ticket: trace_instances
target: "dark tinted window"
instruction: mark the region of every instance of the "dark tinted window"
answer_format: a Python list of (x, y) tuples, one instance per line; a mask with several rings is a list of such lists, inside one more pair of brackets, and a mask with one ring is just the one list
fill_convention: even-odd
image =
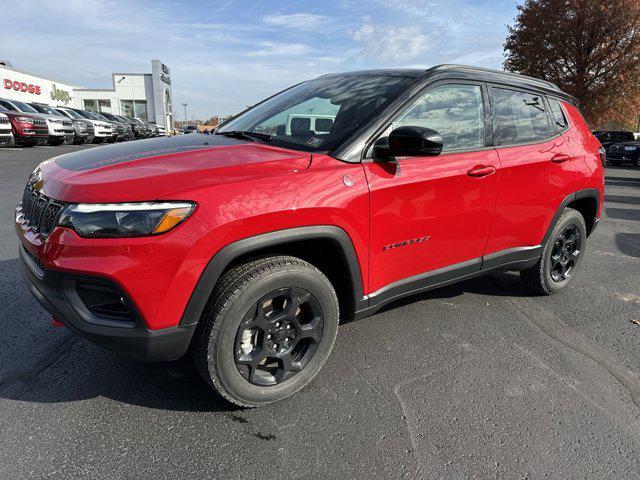
[(0, 105), (9, 111), (17, 111), (17, 109), (12, 105), (7, 102), (1, 101), (0, 100)]
[(501, 145), (510, 145), (540, 141), (550, 137), (549, 125), (543, 98), (537, 95), (511, 90), (496, 88), (492, 88), (493, 108), (499, 143)]
[(568, 128), (568, 122), (559, 101), (553, 99), (549, 99), (550, 108), (555, 125), (556, 131), (561, 132)]
[(333, 125), (333, 120), (331, 119), (320, 118), (316, 118), (315, 123), (315, 131), (318, 132), (330, 132), (331, 129)]
[(290, 122), (291, 126), (291, 132), (295, 134), (295, 132), (310, 132), (311, 118), (292, 117)]

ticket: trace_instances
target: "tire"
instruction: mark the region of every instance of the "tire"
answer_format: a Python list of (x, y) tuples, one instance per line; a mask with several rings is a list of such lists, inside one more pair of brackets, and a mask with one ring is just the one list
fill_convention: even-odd
[(255, 407), (281, 400), (294, 394), (308, 384), (320, 370), (331, 352), (337, 333), (339, 317), (338, 299), (332, 285), (325, 275), (312, 265), (298, 258), (286, 256), (264, 258), (245, 263), (228, 271), (220, 280), (201, 319), (194, 337), (192, 352), (197, 368), (209, 386), (231, 403), (243, 407)]
[[(549, 295), (562, 291), (573, 279), (580, 266), (585, 252), (587, 235), (585, 220), (579, 211), (567, 207), (560, 216), (549, 237), (543, 245), (543, 251), (540, 259), (533, 267), (520, 271), (520, 275), (526, 286), (536, 294)], [(571, 235), (566, 232), (573, 232), (577, 237), (575, 242), (571, 242)]]

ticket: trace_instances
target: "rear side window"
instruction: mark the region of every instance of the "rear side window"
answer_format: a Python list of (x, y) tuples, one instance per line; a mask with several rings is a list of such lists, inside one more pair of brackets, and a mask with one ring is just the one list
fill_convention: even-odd
[(493, 109), (499, 145), (510, 145), (535, 142), (544, 140), (550, 137), (550, 129), (543, 97), (534, 94), (498, 88), (492, 88)]
[(552, 115), (552, 118), (555, 124), (555, 128), (558, 133), (565, 131), (568, 127), (568, 122), (559, 101), (553, 99), (549, 99), (549, 104)]

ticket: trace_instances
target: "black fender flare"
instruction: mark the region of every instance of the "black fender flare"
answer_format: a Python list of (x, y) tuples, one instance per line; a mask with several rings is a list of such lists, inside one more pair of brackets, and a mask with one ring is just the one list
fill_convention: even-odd
[[(595, 199), (599, 209), (600, 201), (600, 191), (595, 188), (590, 188), (586, 189), (580, 190), (569, 195), (562, 201), (550, 223), (541, 244), (544, 245), (550, 236), (561, 214), (568, 205), (574, 201), (586, 198), (591, 198)], [(590, 235), (594, 230), (597, 223), (595, 220), (592, 229), (586, 235)], [(596, 213), (596, 220), (597, 218), (597, 211)]]
[(233, 261), (241, 256), (266, 248), (285, 245), (297, 241), (322, 239), (332, 241), (338, 246), (342, 253), (350, 275), (353, 288), (353, 304), (356, 310), (362, 308), (364, 300), (362, 277), (359, 262), (351, 239), (345, 230), (339, 227), (327, 225), (294, 228), (271, 232), (239, 240), (220, 249), (210, 260), (202, 273), (186, 306), (179, 325), (190, 325), (198, 322), (205, 308), (213, 290), (223, 273)]

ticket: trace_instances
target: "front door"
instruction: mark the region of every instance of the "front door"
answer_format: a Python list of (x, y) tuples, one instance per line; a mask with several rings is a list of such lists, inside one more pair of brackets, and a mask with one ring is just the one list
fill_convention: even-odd
[(474, 84), (451, 84), (447, 83), (428, 88), (396, 118), (383, 135), (400, 126), (422, 126), (438, 131), (443, 137), (443, 151), (439, 156), (425, 157), (401, 157), (391, 160), (365, 159), (364, 166), (370, 189), (371, 228), (370, 233), (371, 256), (369, 292), (372, 298), (378, 295), (392, 296), (396, 288), (411, 288), (412, 280), (423, 281), (423, 277), (439, 279), (451, 275), (470, 273), (479, 270), (492, 222), (498, 186), (499, 162), (495, 149), (486, 146), (485, 96), (483, 86)]

